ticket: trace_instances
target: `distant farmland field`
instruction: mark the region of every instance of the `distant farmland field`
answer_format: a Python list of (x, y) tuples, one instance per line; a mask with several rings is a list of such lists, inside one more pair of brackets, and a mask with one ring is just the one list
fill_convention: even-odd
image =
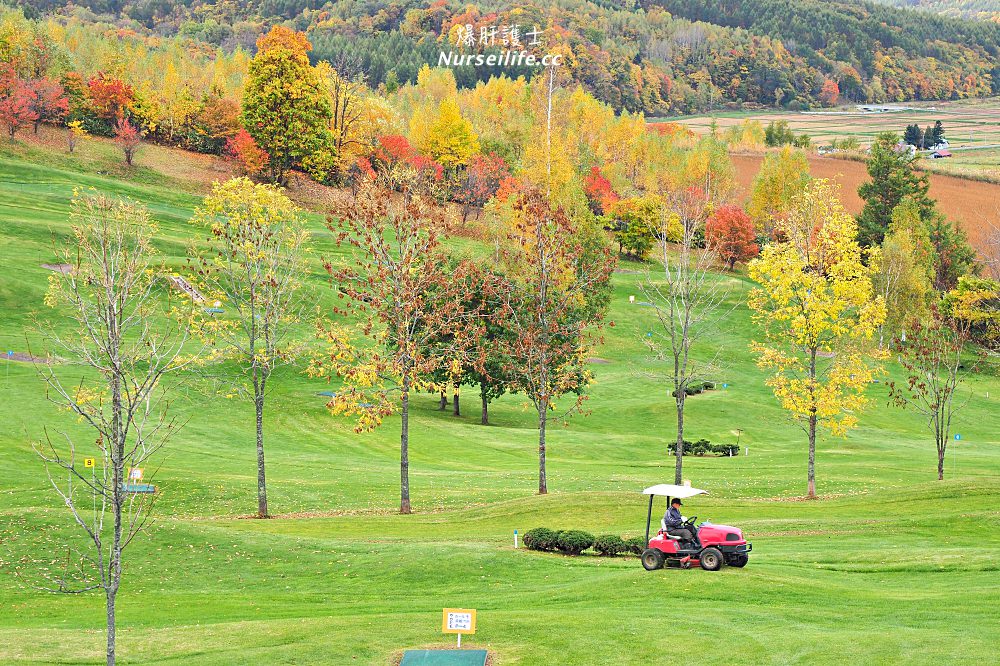
[(749, 119), (758, 120), (764, 125), (772, 121), (785, 120), (796, 134), (807, 133), (817, 145), (829, 144), (833, 140), (856, 136), (862, 144), (868, 145), (878, 133), (886, 131), (902, 132), (907, 125), (916, 123), (923, 128), (939, 119), (943, 123), (947, 137), (953, 147), (979, 147), (1000, 144), (1000, 97), (983, 100), (966, 100), (955, 102), (921, 103), (908, 103), (895, 105), (913, 110), (877, 113), (857, 112), (854, 106), (809, 113), (772, 111), (752, 112), (721, 112), (711, 115), (669, 118), (661, 119), (684, 124), (699, 133), (707, 133), (714, 118), (720, 131)]
[[(939, 203), (940, 208), (949, 218), (956, 219), (968, 233), (971, 243), (980, 251), (990, 222), (1000, 225), (1000, 185), (969, 180), (935, 173), (930, 176), (930, 193)], [(849, 211), (856, 214), (861, 210), (862, 202), (857, 193), (858, 186), (868, 178), (864, 163), (827, 157), (809, 156), (811, 176), (832, 179), (841, 185), (843, 203)], [(735, 165), (742, 197), (748, 196), (752, 181), (759, 169), (763, 159), (762, 155), (737, 155), (732, 156)]]

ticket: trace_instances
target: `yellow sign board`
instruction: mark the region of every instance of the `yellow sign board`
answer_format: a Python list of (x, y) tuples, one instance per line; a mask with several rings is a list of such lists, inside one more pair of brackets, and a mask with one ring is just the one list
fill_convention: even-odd
[(89, 458), (84, 458), (84, 467), (87, 468), (91, 468), (95, 467), (95, 459), (93, 458), (87, 457)]
[(476, 629), (476, 609), (466, 609), (444, 608), (442, 618), (442, 632), (456, 634), (474, 634)]

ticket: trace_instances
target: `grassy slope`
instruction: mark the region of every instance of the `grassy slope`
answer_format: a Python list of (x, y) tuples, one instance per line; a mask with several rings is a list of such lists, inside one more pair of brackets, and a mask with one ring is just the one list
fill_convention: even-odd
[[(255, 507), (251, 406), (214, 397), (210, 410), (196, 380), (186, 381), (175, 407), (190, 423), (169, 449), (157, 480), (163, 490), (156, 530), (130, 550), (120, 616), (125, 663), (385, 663), (400, 648), (447, 642), (438, 633), (440, 608), (466, 605), (480, 609), (480, 633), (468, 643), (489, 646), (501, 664), (578, 663), (668, 663), (682, 641), (727, 663), (927, 663), (993, 659), (993, 640), (1000, 630), (998, 569), (1000, 513), (1000, 430), (995, 413), (1000, 384), (995, 378), (970, 377), (973, 398), (958, 420), (962, 439), (949, 453), (947, 482), (933, 482), (934, 452), (918, 417), (886, 408), (884, 385), (873, 386), (874, 406), (847, 440), (824, 439), (817, 459), (821, 502), (792, 501), (804, 488), (805, 451), (801, 432), (784, 420), (746, 351), (752, 330), (745, 307), (737, 307), (721, 344), (730, 388), (695, 397), (688, 404), (689, 434), (729, 442), (739, 427), (750, 457), (687, 459), (685, 476), (713, 494), (690, 502), (687, 512), (745, 528), (756, 553), (745, 570), (644, 572), (635, 559), (566, 558), (512, 550), (510, 533), (539, 525), (637, 534), (644, 519), (643, 485), (672, 479), (672, 463), (663, 456), (673, 423), (670, 397), (651, 380), (641, 341), (651, 313), (628, 303), (636, 275), (615, 275), (614, 321), (599, 357), (588, 418), (576, 418), (550, 437), (550, 497), (536, 497), (533, 421), (517, 396), (503, 398), (492, 410), (490, 427), (477, 426), (475, 398), (467, 393), (464, 418), (436, 412), (433, 395), (417, 401), (411, 436), (411, 478), (417, 516), (397, 517), (398, 419), (369, 435), (353, 435), (348, 424), (325, 414), (319, 384), (290, 371), (282, 374), (268, 412), (269, 492), (277, 513), (316, 512), (324, 516), (256, 522), (236, 518)], [(70, 161), (40, 167), (39, 155), (18, 150), (0, 159), (0, 348), (25, 350), (23, 328), (40, 306), (53, 239), (65, 238), (67, 201), (74, 186), (89, 186), (146, 201), (162, 226), (162, 251), (178, 262), (195, 198), (192, 186), (142, 177), (142, 185), (78, 173)], [(46, 402), (31, 367), (11, 363), (0, 377), (0, 471), (0, 558), (41, 549), (46, 527), (66, 524), (30, 446), (43, 424), (76, 427)], [(95, 595), (55, 597), (26, 588), (4, 570), (0, 588), (0, 663), (95, 663), (101, 659), (103, 599)], [(316, 217), (318, 255), (336, 253)], [(324, 302), (332, 303), (316, 267), (315, 281)], [(748, 286), (734, 278), (734, 300)]]

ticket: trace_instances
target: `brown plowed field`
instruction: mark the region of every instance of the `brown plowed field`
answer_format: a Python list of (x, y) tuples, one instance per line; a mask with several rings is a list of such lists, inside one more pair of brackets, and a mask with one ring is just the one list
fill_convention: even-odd
[[(937, 174), (930, 174), (930, 195), (937, 200), (940, 210), (950, 218), (957, 220), (966, 231), (973, 246), (980, 249), (990, 222), (1000, 226), (1000, 185), (974, 181)], [(826, 157), (810, 156), (810, 172), (813, 177), (832, 179), (841, 185), (842, 201), (849, 212), (857, 215), (863, 204), (857, 194), (857, 187), (868, 178), (864, 163)], [(763, 155), (732, 155), (742, 196), (748, 196), (751, 184), (763, 159)]]

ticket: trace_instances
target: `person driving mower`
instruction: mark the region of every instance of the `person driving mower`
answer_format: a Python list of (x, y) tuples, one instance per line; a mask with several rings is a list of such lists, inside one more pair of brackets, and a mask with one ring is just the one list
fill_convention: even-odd
[(682, 504), (681, 499), (675, 497), (671, 502), (669, 507), (664, 516), (662, 524), (667, 534), (680, 537), (685, 543), (693, 545), (694, 537), (691, 531), (684, 526), (685, 522), (680, 510)]

